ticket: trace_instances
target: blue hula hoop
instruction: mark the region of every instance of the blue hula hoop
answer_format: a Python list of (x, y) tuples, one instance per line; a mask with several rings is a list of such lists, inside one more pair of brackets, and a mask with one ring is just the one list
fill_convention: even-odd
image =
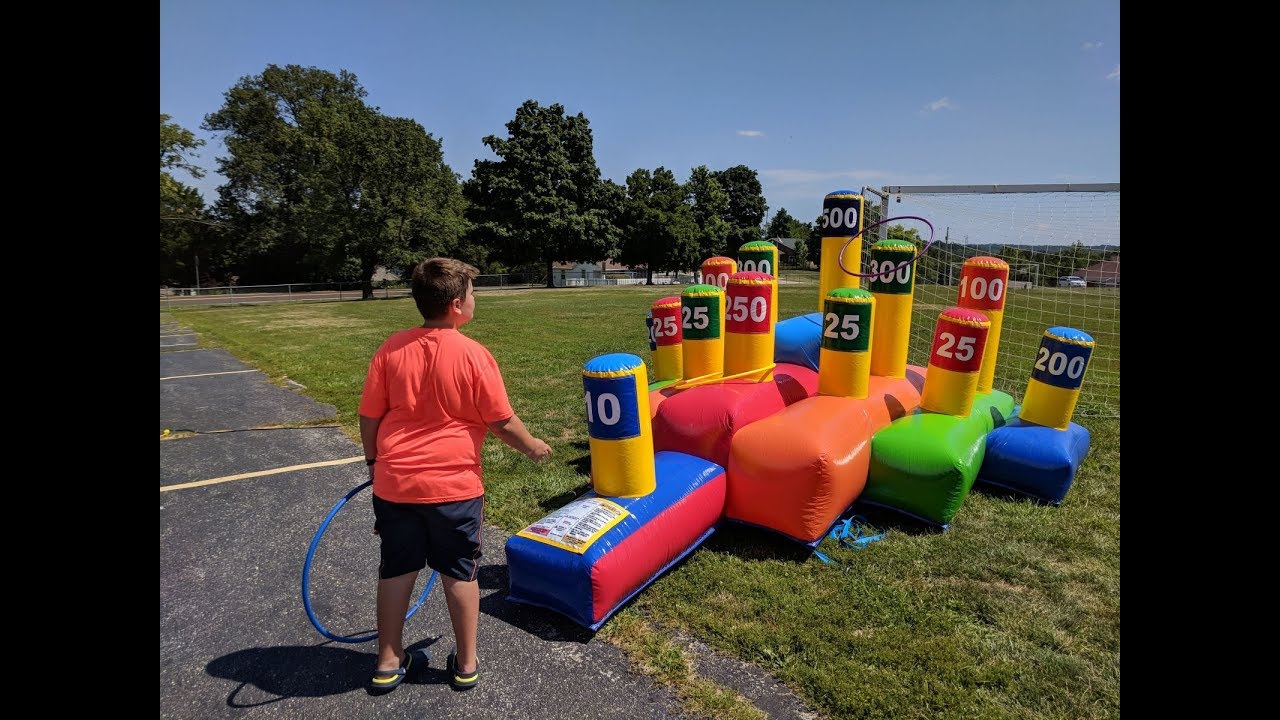
[[(377, 637), (377, 632), (358, 637), (337, 635), (325, 628), (313, 611), (309, 598), (309, 583), (311, 564), (320, 540), (331, 521), (345, 504), (355, 495), (365, 488), (371, 485), (373, 481), (367, 481), (349, 492), (340, 500), (335, 505), (325, 518), (311, 541), (302, 570), (301, 591), (303, 602), (308, 618), (319, 633), (332, 640), (345, 643), (357, 643), (369, 641)], [(414, 606), (409, 610), (405, 617), (406, 621), (414, 615), (422, 605), (432, 588), (439, 573), (433, 571), (421, 595)]]

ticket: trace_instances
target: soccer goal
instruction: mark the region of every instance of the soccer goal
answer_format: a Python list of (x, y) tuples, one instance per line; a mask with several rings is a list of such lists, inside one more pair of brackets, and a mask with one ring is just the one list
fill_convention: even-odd
[[(1076, 410), (1077, 414), (1110, 417), (1120, 416), (1120, 183), (1100, 184), (964, 185), (950, 186), (884, 186), (878, 191), (866, 187), (868, 202), (881, 217), (919, 216), (934, 226), (934, 243), (917, 262), (909, 363), (926, 365), (939, 312), (957, 304), (963, 262), (973, 256), (994, 256), (1008, 262), (1010, 273), (994, 387), (1012, 395), (1020, 403), (1032, 370), (1043, 333), (1048, 327), (1067, 326), (1090, 334), (1096, 343)], [(919, 221), (905, 220), (877, 227), (863, 245), (863, 268), (868, 267), (870, 246), (876, 240), (894, 236), (916, 241), (919, 248), (929, 238), (929, 228)]]

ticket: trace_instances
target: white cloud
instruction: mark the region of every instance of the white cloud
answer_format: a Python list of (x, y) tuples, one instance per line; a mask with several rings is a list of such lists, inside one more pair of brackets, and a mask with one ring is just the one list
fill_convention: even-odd
[(1110, 73), (1105, 78), (1109, 80), (1113, 79), (1120, 80), (1120, 66), (1121, 65), (1117, 64), (1116, 68)]
[(738, 130), (737, 133), (738, 135), (748, 137), (761, 137), (765, 135), (764, 131), (754, 130)]
[(929, 112), (934, 112), (943, 109), (950, 109), (953, 107), (950, 102), (948, 97), (944, 97), (937, 100), (930, 102), (925, 105), (925, 109)]
[(1082, 45), (1081, 49), (1085, 51), (1096, 49), (1102, 46), (1103, 43), (1100, 41), (1087, 41)]

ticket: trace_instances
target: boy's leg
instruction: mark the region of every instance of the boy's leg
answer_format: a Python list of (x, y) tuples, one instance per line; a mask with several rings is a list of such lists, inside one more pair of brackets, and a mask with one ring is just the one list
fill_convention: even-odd
[(427, 553), (427, 521), (423, 514), (423, 506), (390, 502), (374, 495), (375, 532), (380, 536), (380, 562), (378, 570), (379, 579), (377, 587), (376, 612), (378, 631), (378, 648), (377, 671), (389, 671), (398, 669), (404, 661), (403, 636), (404, 621), (413, 588)]
[(439, 572), (443, 585), (455, 638), (457, 671), (469, 674), (477, 669), (477, 642), (479, 607), (478, 562), (481, 555), (484, 497), (476, 498), (431, 506), (435, 515), (430, 523), (431, 541), (428, 551), (427, 565)]
[(403, 664), (403, 637), (404, 619), (407, 612), (411, 593), (419, 572), (416, 571), (388, 579), (380, 579), (377, 588), (377, 601), (378, 658), (376, 671), (388, 671), (398, 669)]
[(441, 575), (457, 649), (456, 659), (458, 672), (469, 673), (476, 669), (477, 662), (476, 653), (479, 607), (478, 580), (464, 581)]

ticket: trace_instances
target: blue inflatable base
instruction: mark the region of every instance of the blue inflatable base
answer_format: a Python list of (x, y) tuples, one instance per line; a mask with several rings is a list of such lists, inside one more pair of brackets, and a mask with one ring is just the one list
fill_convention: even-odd
[[(508, 538), (505, 547), (509, 577), (508, 601), (553, 610), (592, 630), (597, 630), (617, 609), (710, 536), (723, 509), (725, 480), (723, 467), (702, 459), (674, 451), (660, 451), (654, 456), (656, 483), (654, 492), (635, 498), (607, 497), (626, 511), (622, 519), (598, 536), (581, 554), (517, 534)], [(582, 497), (597, 496), (592, 490)]]
[[(700, 546), (716, 529), (715, 525), (704, 533), (690, 546), (657, 571), (646, 581), (630, 593), (612, 608), (597, 622), (588, 624), (584, 623), (585, 627), (592, 631), (596, 631), (611, 617), (629, 602), (633, 597), (651, 584), (655, 580)], [(563, 614), (563, 608), (517, 597), (512, 595), (507, 595), (506, 600), (513, 603), (529, 605), (557, 612)], [(571, 618), (580, 623), (583, 622), (575, 618)]]
[(1006, 425), (988, 433), (984, 460), (974, 485), (981, 490), (983, 486), (1009, 491), (1053, 505), (1060, 505), (1071, 485), (1081, 462), (1087, 454), (1090, 444), (1090, 432), (1078, 424), (1070, 423), (1065, 431), (1038, 425), (1015, 418)]
[(807, 367), (818, 372), (819, 366), (822, 318), (822, 314), (817, 312), (778, 321), (775, 327), (775, 362), (787, 363)]

